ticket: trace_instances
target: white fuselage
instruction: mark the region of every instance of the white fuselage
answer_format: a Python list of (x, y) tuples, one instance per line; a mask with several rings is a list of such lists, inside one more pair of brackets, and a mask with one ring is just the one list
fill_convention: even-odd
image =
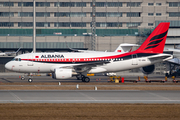
[[(156, 60), (152, 61), (148, 59), (148, 56), (142, 57), (134, 57), (130, 54), (125, 56), (121, 56), (121, 54), (116, 52), (96, 52), (92, 53), (34, 53), (24, 54), (17, 56), (11, 61), (9, 62), (5, 65), (6, 69), (13, 71), (27, 73), (45, 73), (54, 72), (54, 69), (58, 68), (71, 67), (83, 65), (92, 65), (97, 63), (98, 62), (102, 63), (103, 64), (91, 67), (91, 70), (87, 71), (90, 73), (111, 72), (121, 71), (147, 66), (153, 64), (157, 62), (161, 62), (163, 60)], [(153, 56), (164, 55), (162, 54), (157, 54)], [(171, 55), (168, 56), (171, 57)]]

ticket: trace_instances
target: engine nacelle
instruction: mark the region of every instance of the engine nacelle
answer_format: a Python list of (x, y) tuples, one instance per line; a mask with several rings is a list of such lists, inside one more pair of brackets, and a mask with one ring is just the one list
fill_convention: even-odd
[(53, 75), (52, 73), (52, 78), (55, 79), (67, 79), (72, 77), (72, 69), (55, 69)]
[(153, 73), (153, 72), (155, 69), (155, 65), (149, 65), (151, 66), (142, 67), (141, 70), (144, 74), (149, 74)]

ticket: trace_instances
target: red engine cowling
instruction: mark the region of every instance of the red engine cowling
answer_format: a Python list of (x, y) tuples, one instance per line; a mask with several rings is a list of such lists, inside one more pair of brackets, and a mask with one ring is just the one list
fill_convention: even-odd
[(155, 65), (149, 65), (151, 66), (142, 67), (141, 70), (144, 74), (149, 74), (153, 73), (153, 72), (155, 69)]

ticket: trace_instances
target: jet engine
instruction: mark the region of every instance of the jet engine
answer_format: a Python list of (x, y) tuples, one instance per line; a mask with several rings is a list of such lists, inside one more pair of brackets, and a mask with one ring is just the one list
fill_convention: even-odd
[(55, 69), (55, 71), (52, 75), (52, 78), (55, 79), (67, 79), (72, 77), (72, 69)]
[(155, 65), (149, 65), (151, 66), (142, 67), (141, 70), (144, 74), (151, 74), (155, 69)]

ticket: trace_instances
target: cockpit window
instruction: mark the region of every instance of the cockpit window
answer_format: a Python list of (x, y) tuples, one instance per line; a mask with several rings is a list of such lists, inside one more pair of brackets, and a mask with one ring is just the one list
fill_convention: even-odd
[(21, 59), (19, 58), (15, 58), (11, 61), (21, 61)]

